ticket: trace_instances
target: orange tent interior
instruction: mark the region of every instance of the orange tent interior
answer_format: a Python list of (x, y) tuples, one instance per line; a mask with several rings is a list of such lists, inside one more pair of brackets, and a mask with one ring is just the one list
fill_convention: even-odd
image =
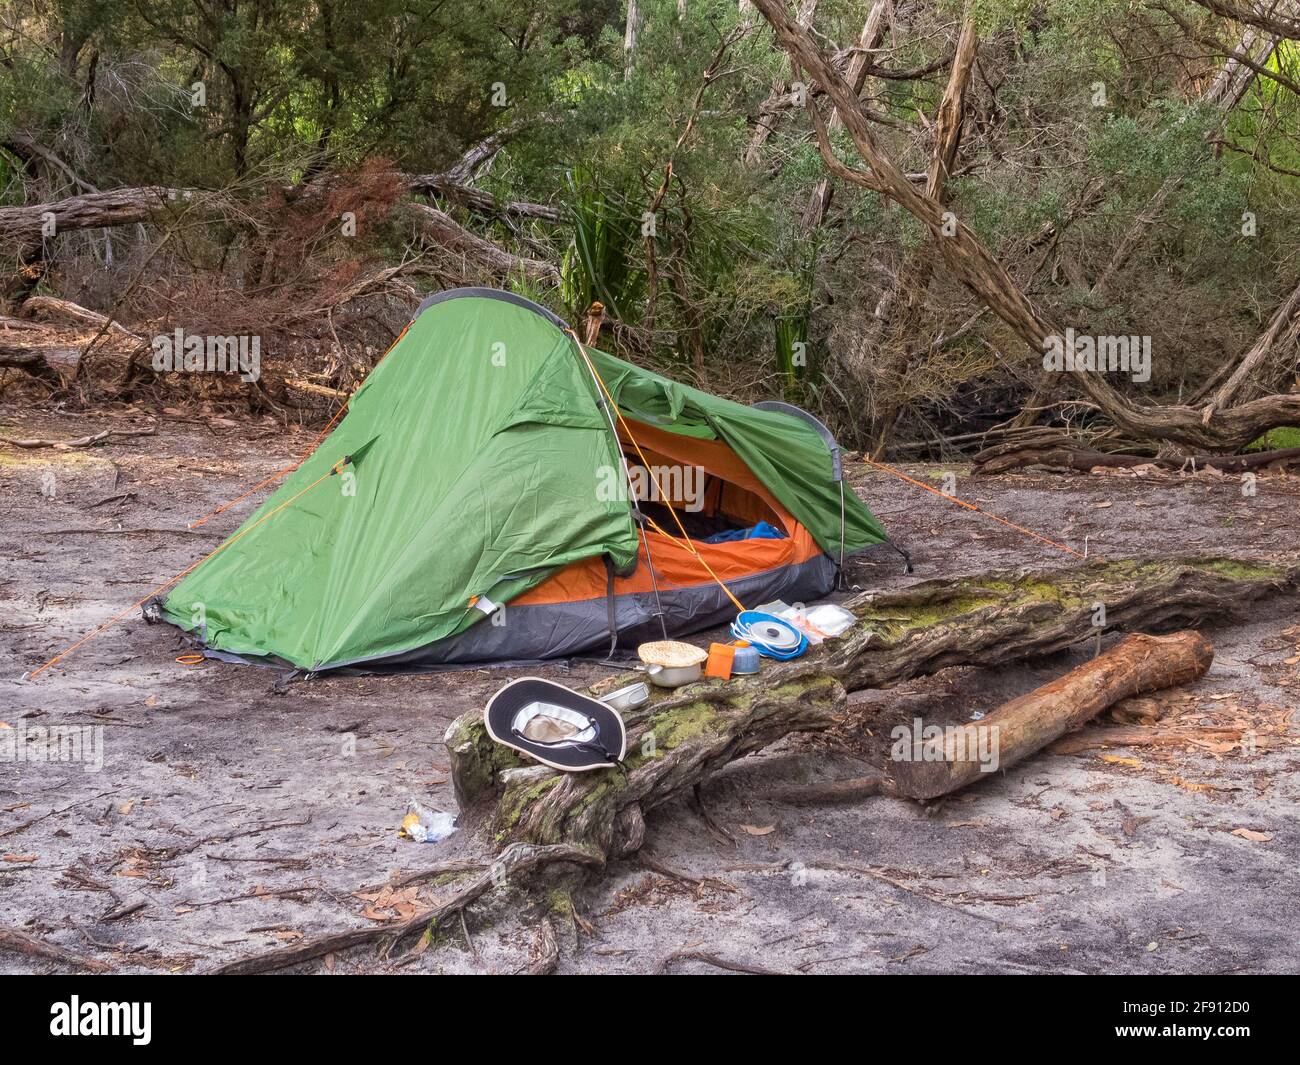
[[(640, 453), (620, 425), (619, 436), (629, 464), (656, 467), (699, 467), (706, 474), (702, 500), (685, 499), (685, 478), (659, 478), (654, 496), (660, 487), (668, 497), (642, 501), (642, 510), (654, 523), (645, 526), (636, 571), (628, 577), (615, 579), (614, 595), (653, 591), (656, 580), (661, 592), (707, 584), (713, 579), (695, 551), (723, 582), (809, 560), (822, 552), (810, 533), (785, 510), (724, 441), (700, 439), (670, 432), (642, 422), (628, 421)], [(574, 562), (512, 602), (519, 605), (541, 605), (606, 598), (609, 582), (602, 557)], [(786, 534), (780, 539), (755, 538), (711, 544), (692, 537), (688, 548), (666, 506), (671, 506), (690, 532), (693, 520), (714, 518), (719, 527), (748, 527), (765, 520)]]

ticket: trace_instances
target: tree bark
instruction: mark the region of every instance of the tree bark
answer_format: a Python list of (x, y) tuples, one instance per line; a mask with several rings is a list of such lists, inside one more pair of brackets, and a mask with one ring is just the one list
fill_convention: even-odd
[(76, 196), (48, 203), (17, 207), (0, 207), (0, 231), (18, 245), (39, 244), (43, 238), (43, 228), (48, 216), (52, 216), (55, 235), (67, 231), (144, 222), (173, 205), (178, 198), (196, 195), (190, 191), (151, 186), (126, 188)]
[(1186, 631), (1163, 637), (1134, 634), (1087, 663), (1025, 695), (999, 706), (980, 720), (945, 730), (916, 744), (899, 743), (890, 766), (898, 793), (919, 800), (935, 799), (1024, 760), (1067, 732), (1079, 727), (1123, 698), (1186, 684), (1205, 675), (1213, 659), (1212, 646), (1196, 632)]
[(552, 263), (518, 256), (471, 232), (442, 211), (424, 204), (411, 203), (406, 206), (417, 218), (423, 238), (432, 244), (459, 258), (466, 264), (475, 264), (493, 276), (504, 277), (521, 274), (534, 279), (555, 278), (559, 272)]

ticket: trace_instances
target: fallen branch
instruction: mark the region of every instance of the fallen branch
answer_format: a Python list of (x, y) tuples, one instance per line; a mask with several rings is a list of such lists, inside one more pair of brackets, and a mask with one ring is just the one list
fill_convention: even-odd
[(285, 386), (296, 390), (336, 399), (345, 399), (351, 394), (347, 391), (296, 379), (284, 379)]
[(145, 338), (119, 324), (108, 316), (84, 307), (74, 302), (53, 297), (36, 295), (28, 297), (22, 305), (21, 311), (26, 317), (42, 321), (57, 320), (97, 329), (107, 328), (126, 339), (140, 343), (144, 342)]
[(0, 442), (21, 449), (34, 449), (53, 448), (63, 450), (94, 447), (108, 442), (115, 438), (128, 438), (157, 435), (157, 427), (153, 426), (143, 430), (105, 430), (78, 438), (64, 441), (41, 439), (15, 439), (0, 437)]
[(125, 188), (76, 196), (57, 201), (26, 206), (0, 207), (0, 229), (14, 245), (41, 243), (47, 223), (51, 223), (55, 234), (87, 228), (98, 228), (144, 222), (175, 205), (177, 200), (187, 201), (195, 194), (190, 191), (154, 186)]
[(1007, 769), (1037, 752), (1068, 731), (1077, 728), (1123, 698), (1190, 683), (1207, 672), (1214, 656), (1210, 644), (1194, 632), (1186, 631), (1163, 637), (1135, 634), (1069, 673), (993, 710), (979, 722), (944, 729), (934, 738), (922, 741), (901, 752), (906, 757), (893, 760), (893, 772), (899, 793), (911, 798), (929, 800), (950, 793), (994, 771)]
[(1102, 452), (1091, 449), (1061, 434), (1028, 441), (1003, 443), (980, 451), (972, 459), (973, 473), (992, 475), (1032, 466), (1087, 472), (1095, 468), (1133, 468), (1149, 466), (1178, 471), (1211, 468), (1227, 473), (1241, 473), (1273, 466), (1286, 467), (1300, 465), (1300, 447), (1229, 455), (1216, 454), (1187, 456), (1162, 455), (1152, 456)]
[(471, 232), (442, 211), (424, 204), (410, 203), (405, 207), (414, 214), (419, 224), (421, 236), (425, 242), (455, 256), (484, 268), (490, 274), (503, 277), (520, 274), (532, 278), (552, 278), (558, 276), (558, 270), (553, 264), (516, 255)]
[[(1240, 745), (1245, 741), (1248, 728), (1191, 727), (1157, 725), (1109, 726), (1086, 730), (1076, 735), (1064, 736), (1048, 748), (1048, 753), (1056, 755), (1070, 755), (1090, 750), (1120, 747), (1134, 748), (1155, 747), (1199, 747), (1211, 751), (1222, 750), (1225, 745)], [(1254, 732), (1250, 741), (1258, 749), (1266, 749), (1285, 745), (1287, 741), (1285, 737)]]
[(896, 789), (893, 780), (883, 775), (877, 775), (781, 787), (762, 792), (759, 797), (767, 801), (796, 805), (814, 805), (850, 802), (882, 794), (896, 794)]
[(754, 964), (732, 960), (712, 952), (690, 949), (683, 949), (670, 954), (660, 961), (656, 968), (656, 974), (666, 974), (676, 962), (690, 960), (695, 961), (728, 971), (752, 975), (768, 975), (777, 976), (794, 974), (786, 972), (769, 969)]
[(94, 972), (105, 973), (113, 971), (112, 967), (106, 963), (81, 955), (67, 949), (39, 939), (10, 926), (0, 925), (0, 949), (56, 961), (66, 965)]

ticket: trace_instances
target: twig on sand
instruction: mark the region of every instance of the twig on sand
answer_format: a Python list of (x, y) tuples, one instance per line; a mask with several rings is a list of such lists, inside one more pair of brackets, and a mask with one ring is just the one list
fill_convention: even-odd
[(465, 911), (462, 907), (458, 914), (460, 927), (468, 950), (476, 962), (479, 961), (479, 955), (469, 931), (466, 920)]
[(647, 870), (694, 888), (710, 887), (731, 893), (736, 893), (740, 890), (728, 881), (713, 877), (698, 877), (664, 865), (651, 856), (639, 851), (634, 859)]
[(85, 799), (79, 800), (60, 808), (51, 810), (46, 813), (0, 831), (0, 837), (4, 837), (22, 832), (34, 825), (50, 817), (64, 813), (77, 807), (87, 804), (114, 794), (114, 791), (107, 791)]
[(665, 974), (675, 962), (689, 960), (696, 961), (733, 972), (755, 975), (795, 975), (791, 973), (769, 969), (755, 965), (726, 958), (714, 953), (692, 949), (683, 949), (670, 954), (660, 961), (656, 969), (656, 974)]
[(64, 441), (44, 439), (17, 439), (0, 437), (0, 442), (22, 449), (41, 449), (45, 448), (74, 449), (93, 447), (119, 437), (136, 437), (157, 435), (157, 427), (153, 426), (143, 430), (105, 430), (78, 438)]

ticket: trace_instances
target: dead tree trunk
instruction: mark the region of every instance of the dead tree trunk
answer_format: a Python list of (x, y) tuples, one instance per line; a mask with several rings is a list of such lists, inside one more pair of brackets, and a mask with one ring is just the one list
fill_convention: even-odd
[[(893, 8), (893, 0), (875, 0), (859, 35), (857, 49), (851, 57), (846, 73), (846, 78), (856, 99), (860, 98), (867, 87), (869, 69), (874, 65), (874, 52), (883, 40)], [(819, 182), (811, 196), (802, 221), (803, 232), (808, 233), (822, 224), (830, 207), (832, 192), (831, 181), (827, 178)], [(830, 130), (835, 131), (842, 123), (838, 110), (833, 108), (828, 124)]]
[(645, 811), (686, 794), (730, 761), (764, 748), (789, 733), (825, 729), (844, 708), (847, 691), (887, 687), (952, 666), (1004, 664), (1060, 650), (1102, 630), (1093, 624), (1099, 604), (1105, 606), (1105, 628), (1161, 631), (1229, 617), (1271, 594), (1295, 596), (1300, 587), (1300, 559), (1253, 561), (1204, 558), (1188, 560), (1090, 562), (1052, 574), (988, 574), (964, 579), (923, 582), (903, 592), (857, 598), (848, 604), (860, 620), (849, 632), (790, 664), (769, 663), (758, 677), (698, 684), (658, 698), (628, 719), (627, 769), (569, 775), (526, 763), (513, 751), (489, 740), (478, 711), (463, 715), (450, 726), (446, 738), (457, 799), (465, 813), (479, 816), (495, 843), (573, 844), (613, 856), (629, 853), (641, 845)]
[[(866, 367), (893, 358), (900, 383), (915, 377), (908, 353), (920, 329), (923, 303), (934, 273), (935, 257), (925, 248), (909, 255), (900, 268), (893, 284), (879, 301), (876, 314), (881, 327), (869, 334), (865, 344), (858, 346), (854, 360), (864, 375)], [(978, 35), (975, 21), (968, 13), (963, 22), (947, 85), (934, 121), (935, 138), (926, 179), (926, 195), (942, 208), (948, 201), (948, 180), (955, 164), (964, 126), (965, 98), (978, 49)], [(884, 452), (904, 404), (897, 398), (883, 404), (877, 414), (872, 453), (879, 456)]]
[(81, 353), (79, 348), (35, 341), (22, 343), (0, 333), (0, 368), (17, 368), (53, 387), (62, 387), (66, 380), (75, 376)]
[(39, 244), (46, 235), (54, 236), (67, 231), (144, 222), (181, 198), (188, 198), (193, 193), (162, 187), (132, 187), (71, 197), (50, 203), (0, 208), (0, 232), (17, 245)]
[(890, 765), (897, 793), (914, 799), (929, 800), (950, 793), (996, 770), (1009, 768), (1037, 752), (1063, 734), (1078, 727), (1123, 698), (1189, 683), (1206, 674), (1213, 659), (1213, 647), (1196, 632), (1187, 631), (1163, 637), (1133, 634), (1098, 657), (1059, 678), (1001, 706), (977, 722), (942, 730), (941, 734), (906, 748)]
[[(777, 77), (773, 82), (769, 96), (761, 106), (754, 130), (744, 156), (745, 166), (756, 166), (761, 156), (763, 146), (774, 131), (784, 111), (788, 109), (791, 89), (785, 78)], [(818, 0), (802, 0), (797, 17), (800, 24), (806, 26), (810, 24), (815, 13)]]

